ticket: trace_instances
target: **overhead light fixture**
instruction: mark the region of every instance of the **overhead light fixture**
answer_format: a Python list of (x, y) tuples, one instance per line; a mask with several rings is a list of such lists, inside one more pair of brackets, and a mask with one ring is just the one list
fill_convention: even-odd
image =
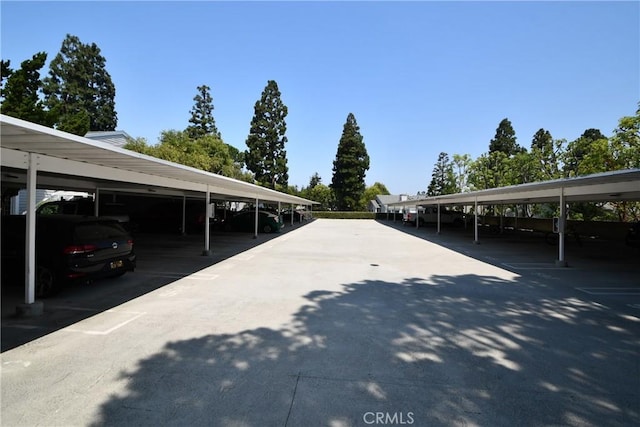
[(615, 194), (610, 194), (609, 197), (616, 198), (621, 196), (621, 194), (619, 193), (613, 193)]

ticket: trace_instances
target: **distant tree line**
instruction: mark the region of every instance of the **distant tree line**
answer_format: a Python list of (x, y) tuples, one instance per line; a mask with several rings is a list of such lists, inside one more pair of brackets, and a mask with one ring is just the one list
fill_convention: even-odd
[[(364, 178), (369, 166), (369, 158), (354, 115), (350, 113), (345, 124), (334, 163), (332, 184), (324, 186), (316, 172), (308, 187), (300, 190), (288, 184), (288, 168), (285, 146), (287, 142), (285, 121), (288, 111), (276, 82), (270, 79), (256, 104), (244, 152), (224, 142), (215, 122), (213, 100), (210, 87), (206, 85), (198, 86), (188, 124), (184, 130), (162, 130), (157, 144), (150, 145), (144, 138), (134, 138), (126, 144), (125, 148), (148, 155), (320, 201), (325, 209), (361, 210), (367, 207), (363, 197), (371, 197), (372, 191), (388, 192), (382, 184), (377, 183), (369, 189), (365, 188)], [(50, 63), (48, 77), (41, 78), (40, 71), (46, 63), (47, 53), (39, 52), (21, 63), (19, 69), (12, 70), (10, 60), (2, 60), (0, 74), (0, 113), (82, 136), (91, 131), (114, 131), (117, 125), (117, 115), (115, 107), (115, 87), (106, 68), (106, 60), (95, 43), (83, 44), (78, 37), (68, 34), (62, 43), (60, 51)]]
[[(607, 137), (598, 129), (586, 129), (580, 137), (570, 142), (564, 139), (554, 139), (548, 130), (541, 128), (533, 135), (529, 149), (518, 145), (516, 135), (511, 122), (506, 118), (499, 123), (494, 137), (489, 143), (489, 150), (474, 160), (467, 154), (454, 154), (451, 160), (446, 152), (440, 153), (434, 167), (426, 195), (434, 196), (556, 179), (574, 177), (616, 170), (640, 168), (640, 102), (634, 116), (621, 117), (612, 136)], [(598, 219), (627, 221), (640, 219), (640, 204), (632, 202), (616, 202), (612, 203), (573, 203), (570, 210), (570, 218), (590, 220)], [(557, 206), (552, 203), (523, 206), (522, 211), (525, 215), (553, 216), (557, 214)]]

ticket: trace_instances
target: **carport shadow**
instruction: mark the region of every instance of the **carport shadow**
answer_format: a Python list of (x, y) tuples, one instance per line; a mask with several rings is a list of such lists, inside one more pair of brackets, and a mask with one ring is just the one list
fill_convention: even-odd
[[(559, 257), (557, 245), (551, 245), (546, 242), (544, 233), (509, 229), (497, 234), (487, 227), (479, 227), (479, 244), (474, 244), (475, 235), (472, 224), (467, 224), (466, 228), (443, 224), (441, 230), (441, 234), (437, 234), (436, 224), (429, 224), (418, 229), (414, 226), (404, 226), (401, 221), (377, 220), (378, 223), (385, 226), (427, 241), (495, 266), (522, 274), (522, 269), (514, 268), (515, 264), (530, 264), (544, 270), (551, 268), (560, 273), (562, 269), (556, 268), (555, 262)], [(637, 285), (637, 276), (640, 271), (640, 263), (637, 262), (640, 252), (628, 247), (621, 241), (591, 240), (585, 237), (580, 243), (569, 239), (565, 245), (565, 259), (568, 265), (565, 271), (574, 269), (583, 270), (589, 275), (599, 275), (606, 281), (611, 281), (612, 273), (617, 277), (628, 276), (633, 285)], [(531, 266), (524, 269), (530, 270)]]
[(135, 236), (135, 246), (138, 259), (136, 271), (117, 278), (103, 279), (87, 284), (83, 283), (68, 285), (57, 295), (44, 299), (44, 312), (42, 316), (27, 318), (16, 317), (16, 307), (24, 301), (24, 291), (21, 279), (11, 283), (2, 283), (0, 352), (6, 351), (110, 309), (167, 285), (217, 263), (303, 227), (312, 221), (306, 221), (302, 223), (287, 224), (280, 233), (260, 234), (256, 240), (251, 233), (212, 231), (210, 237), (211, 254), (207, 256), (202, 255), (204, 247), (204, 236), (192, 234), (184, 236), (169, 234), (140, 234)]
[(528, 284), (487, 276), (461, 275), (406, 279), (401, 283), (374, 281), (344, 284), (340, 292), (314, 291), (305, 296), (306, 302), (289, 322), (278, 329), (256, 328), (233, 334), (216, 334), (166, 343), (162, 351), (144, 359), (118, 375), (126, 385), (103, 404), (93, 426), (120, 425), (297, 426), (368, 426), (380, 412), (395, 417), (395, 423), (425, 426), (478, 425), (504, 426), (551, 425), (639, 425), (640, 417), (639, 324), (614, 316), (603, 308), (568, 297), (548, 298), (535, 294)]

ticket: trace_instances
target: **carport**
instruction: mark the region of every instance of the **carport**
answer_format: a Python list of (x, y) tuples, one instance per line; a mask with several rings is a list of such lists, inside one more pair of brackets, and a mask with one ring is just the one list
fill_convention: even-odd
[[(294, 205), (313, 206), (316, 202), (219, 175), (123, 149), (115, 146), (53, 129), (0, 114), (0, 146), (3, 192), (8, 188), (27, 188), (25, 292), (24, 304), (18, 310), (26, 314), (42, 311), (42, 305), (35, 302), (35, 188), (62, 188), (71, 190), (93, 192), (97, 202), (101, 192), (127, 192), (131, 193), (182, 196), (184, 202), (187, 197), (203, 199), (206, 207), (207, 219), (211, 214), (211, 200), (236, 201), (255, 203), (256, 214), (254, 239), (258, 231), (258, 205), (262, 202), (290, 204), (293, 210)], [(205, 221), (204, 244), (203, 255), (210, 254), (210, 238), (209, 221)], [(95, 203), (97, 216), (99, 203)]]
[(640, 169), (629, 169), (595, 174), (577, 177), (516, 185), (462, 193), (421, 198), (392, 203), (390, 205), (404, 207), (437, 206), (438, 214), (437, 233), (441, 233), (440, 212), (441, 206), (474, 206), (474, 243), (479, 244), (478, 223), (478, 207), (490, 205), (553, 203), (559, 204), (560, 214), (557, 220), (557, 229), (559, 237), (557, 266), (566, 266), (565, 249), (565, 229), (567, 204), (573, 202), (605, 202), (640, 201)]

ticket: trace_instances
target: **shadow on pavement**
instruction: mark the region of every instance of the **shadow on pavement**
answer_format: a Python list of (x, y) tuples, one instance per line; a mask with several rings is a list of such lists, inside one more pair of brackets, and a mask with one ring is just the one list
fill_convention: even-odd
[(143, 359), (119, 375), (127, 390), (105, 401), (93, 426), (112, 425), (313, 426), (343, 426), (368, 425), (373, 413), (382, 412), (419, 426), (482, 425), (500, 426), (527, 425), (598, 425), (619, 426), (640, 425), (640, 379), (639, 348), (640, 325), (592, 303), (580, 301), (561, 290), (550, 290), (543, 295), (527, 281), (508, 281), (495, 277), (464, 274), (456, 276), (433, 276), (426, 278), (407, 278), (401, 283), (374, 281), (344, 284), (341, 292), (315, 291), (305, 295), (307, 303), (297, 312), (292, 322), (277, 329), (261, 328), (167, 343), (162, 351)]

